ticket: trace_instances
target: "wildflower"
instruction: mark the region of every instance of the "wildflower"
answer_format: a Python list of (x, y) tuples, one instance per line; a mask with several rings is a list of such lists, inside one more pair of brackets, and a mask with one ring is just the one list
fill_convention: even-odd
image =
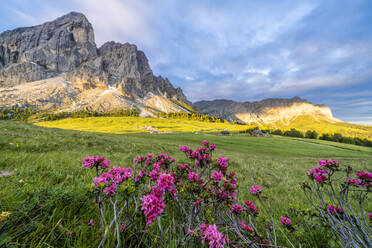
[(155, 221), (156, 217), (161, 215), (164, 210), (165, 206), (162, 195), (161, 195), (157, 189), (153, 189), (152, 193), (148, 195), (143, 196), (141, 199), (142, 203), (141, 204), (141, 209), (144, 213), (147, 225), (150, 225)]
[(328, 211), (332, 214), (337, 214), (335, 213), (339, 214), (342, 214), (343, 212), (343, 211), (340, 207), (331, 205), (328, 205), (327, 210), (328, 208)]
[(258, 214), (259, 212), (259, 210), (257, 209), (252, 201), (244, 201), (246, 207), (248, 212), (253, 211), (254, 214)]
[(222, 180), (223, 176), (223, 174), (219, 171), (215, 171), (211, 176), (212, 179), (217, 183)]
[(93, 228), (94, 224), (94, 220), (92, 219), (91, 218), (88, 224), (89, 226), (90, 224)]
[(244, 209), (243, 208), (240, 204), (232, 204), (232, 213), (237, 214), (241, 213)]
[(214, 225), (208, 225), (202, 224), (200, 228), (200, 229), (202, 232), (202, 241), (204, 244), (207, 239), (209, 242), (209, 248), (223, 248), (227, 241), (227, 237), (223, 234), (219, 232), (217, 227), (214, 223)]
[(282, 215), (280, 219), (282, 224), (286, 226), (290, 226), (292, 222), (290, 219), (284, 216), (283, 217)]
[(209, 142), (207, 140), (203, 140), (202, 143), (203, 146), (208, 147), (209, 146)]
[(166, 190), (171, 190), (173, 188), (174, 184), (174, 178), (171, 174), (167, 173), (165, 173), (160, 175), (157, 182), (158, 182), (158, 189), (161, 190), (165, 191)]
[(312, 179), (315, 179), (317, 183), (324, 182), (327, 176), (328, 172), (327, 170), (323, 170), (315, 167), (315, 168), (312, 169), (307, 171), (308, 176)]
[(103, 156), (87, 156), (89, 157), (85, 157), (82, 162), (84, 167), (86, 168), (95, 167), (101, 167), (102, 169), (106, 168), (110, 165), (110, 161), (105, 159)]
[(224, 157), (219, 157), (217, 161), (218, 163), (218, 164), (223, 172), (226, 172), (228, 167), (228, 163), (229, 159)]
[(111, 168), (107, 173), (112, 181), (117, 184), (121, 183), (122, 182), (127, 179), (132, 177), (132, 169), (129, 167), (124, 168), (116, 166), (115, 166)]
[(110, 196), (117, 193), (117, 186), (116, 184), (112, 184), (112, 185), (108, 187), (103, 191), (105, 192), (107, 196)]
[(187, 176), (187, 177), (191, 182), (196, 181), (200, 180), (199, 179), (199, 177), (198, 173), (193, 172), (189, 172)]
[(210, 146), (210, 150), (212, 150), (212, 151), (216, 149), (216, 145), (215, 144), (211, 144)]
[(120, 232), (124, 232), (125, 228), (126, 230), (126, 225), (124, 224), (125, 225), (121, 225), (120, 228)]
[(247, 222), (241, 221), (240, 220), (239, 225), (239, 226), (244, 230), (248, 232), (252, 232), (254, 231), (252, 227), (248, 224), (245, 223)]
[(179, 148), (182, 152), (187, 153), (191, 153), (192, 151), (192, 149), (190, 147), (186, 146), (180, 146)]
[(194, 203), (193, 201), (193, 205), (200, 205), (200, 203), (204, 201), (204, 200), (198, 197), (197, 198), (197, 199)]
[(73, 232), (66, 232), (66, 236), (67, 235), (71, 237), (73, 234)]
[(250, 190), (249, 190), (251, 194), (258, 196), (260, 196), (260, 194), (262, 191), (261, 187), (257, 185), (252, 185), (254, 186), (251, 186)]

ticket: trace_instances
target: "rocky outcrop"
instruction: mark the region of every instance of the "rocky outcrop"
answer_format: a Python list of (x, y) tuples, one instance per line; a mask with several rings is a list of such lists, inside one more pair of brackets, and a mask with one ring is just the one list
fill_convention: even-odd
[[(149, 109), (155, 111), (187, 111), (176, 103), (181, 102), (190, 105), (181, 89), (173, 87), (169, 80), (160, 76), (154, 76), (145, 54), (134, 45), (126, 43), (107, 42), (99, 48), (95, 46), (93, 27), (82, 13), (72, 12), (53, 21), (32, 27), (20, 28), (0, 34), (0, 94), (3, 98), (0, 106), (6, 107), (19, 101), (36, 108), (56, 108), (52, 110), (92, 110), (107, 111), (125, 108), (139, 108), (147, 113)], [(43, 94), (48, 91), (59, 92), (65, 89), (70, 97), (65, 101), (59, 97), (48, 102), (48, 95)], [(23, 95), (31, 89), (40, 94), (32, 94), (32, 97)], [(47, 102), (52, 104), (39, 105), (39, 102)], [(27, 86), (32, 81), (38, 83)], [(155, 99), (162, 99), (159, 103)], [(8, 92), (12, 92), (11, 98)], [(161, 108), (157, 108), (158, 104)]]
[(278, 98), (266, 99), (261, 101), (251, 102), (237, 102), (229, 100), (200, 101), (193, 104), (200, 111), (205, 114), (217, 116), (231, 121), (236, 120), (246, 123), (267, 124), (274, 123), (279, 121), (285, 124), (291, 120), (301, 116), (306, 116), (308, 115), (316, 119), (326, 119), (330, 121), (339, 121), (338, 119), (334, 118), (330, 109), (324, 105), (314, 105), (306, 100), (296, 97), (289, 99), (282, 99)]

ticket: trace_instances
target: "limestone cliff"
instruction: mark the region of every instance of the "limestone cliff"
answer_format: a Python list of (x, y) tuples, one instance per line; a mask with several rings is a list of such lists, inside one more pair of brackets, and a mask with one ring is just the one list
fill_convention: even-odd
[(190, 105), (180, 88), (174, 88), (168, 79), (153, 74), (145, 54), (134, 45), (126, 43), (107, 42), (98, 49), (95, 45), (93, 27), (82, 13), (72, 12), (53, 21), (32, 27), (22, 28), (4, 32), (0, 36), (0, 107), (24, 106), (56, 111), (92, 110), (107, 111), (122, 109), (136, 109), (144, 113), (149, 114), (157, 111), (168, 112), (188, 111), (176, 103), (181, 102)]
[(298, 97), (295, 97), (290, 99), (266, 99), (261, 101), (251, 102), (238, 102), (227, 100), (201, 101), (194, 103), (195, 107), (203, 113), (220, 117), (231, 121), (236, 120), (246, 123), (267, 124), (278, 122), (282, 122), (284, 124), (289, 124), (291, 120), (301, 116), (311, 116), (315, 119), (325, 119), (329, 121), (339, 121), (338, 119), (334, 118), (330, 109), (324, 105), (315, 105), (305, 100)]

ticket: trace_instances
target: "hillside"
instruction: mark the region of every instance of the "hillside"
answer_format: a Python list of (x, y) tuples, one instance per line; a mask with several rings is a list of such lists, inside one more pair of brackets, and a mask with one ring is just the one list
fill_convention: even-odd
[(13, 107), (22, 108), (28, 107), (36, 110), (59, 111), (98, 111), (103, 112), (126, 109), (137, 110), (143, 115), (151, 115), (157, 112), (188, 112), (191, 104), (187, 99), (180, 88), (174, 88), (168, 79), (153, 74), (145, 54), (134, 45), (127, 43), (107, 42), (100, 47), (96, 47), (93, 28), (85, 16), (80, 13), (72, 12), (53, 21), (36, 26), (7, 31), (0, 34), (0, 108), (9, 108)]

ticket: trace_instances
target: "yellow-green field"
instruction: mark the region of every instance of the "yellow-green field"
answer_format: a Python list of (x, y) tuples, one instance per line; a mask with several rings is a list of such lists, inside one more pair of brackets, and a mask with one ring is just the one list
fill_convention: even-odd
[(267, 126), (269, 128), (285, 130), (289, 130), (291, 128), (295, 128), (300, 131), (305, 132), (308, 130), (316, 130), (319, 134), (326, 133), (331, 133), (329, 134), (339, 133), (346, 137), (353, 137), (366, 138), (372, 141), (372, 126), (359, 125), (350, 123), (342, 122), (332, 122), (328, 120), (324, 119), (316, 119), (311, 116), (300, 116), (290, 121), (289, 125), (286, 125), (281, 122), (277, 122)]
[(252, 126), (246, 125), (240, 125), (232, 124), (227, 122), (223, 123), (218, 122), (214, 123), (210, 122), (204, 122), (192, 120), (178, 119), (152, 118), (148, 117), (144, 118), (140, 117), (90, 117), (86, 118), (71, 118), (52, 121), (41, 122), (34, 124), (39, 126), (65, 129), (85, 131), (109, 133), (121, 134), (126, 133), (146, 133), (157, 132), (161, 133), (174, 132), (212, 132), (225, 130), (232, 131), (236, 131), (245, 130)]

